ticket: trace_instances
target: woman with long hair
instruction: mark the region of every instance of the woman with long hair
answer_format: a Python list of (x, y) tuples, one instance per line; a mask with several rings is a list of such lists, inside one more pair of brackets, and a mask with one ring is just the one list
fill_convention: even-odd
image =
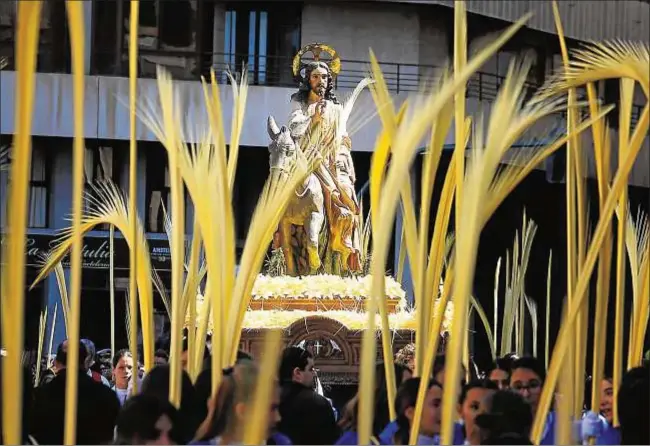
[(473, 438), (472, 435), (475, 430), (474, 425), (475, 418), (479, 415), (486, 412), (486, 408), (490, 398), (498, 389), (497, 384), (490, 380), (486, 379), (484, 380), (472, 380), (463, 387), (458, 405), (458, 412), (461, 420), (457, 423), (458, 428), (454, 429), (454, 439), (453, 444), (457, 445), (468, 444), (479, 444), (477, 438)]
[[(373, 441), (379, 444), (391, 444), (390, 438), (380, 438), (380, 435), (387, 427), (391, 422), (389, 414), (389, 403), (387, 392), (387, 386), (384, 363), (377, 363), (376, 368), (375, 393), (376, 395), (372, 429)], [(356, 430), (357, 423), (358, 393), (346, 405), (341, 420), (339, 420), (339, 427), (345, 431), (335, 445), (354, 445), (358, 444), (358, 438)], [(411, 378), (412, 374), (410, 369), (403, 364), (394, 363), (396, 383), (398, 386), (404, 381)]]
[[(254, 392), (259, 371), (252, 361), (242, 361), (233, 367), (223, 371), (223, 377), (216, 395), (210, 399), (209, 405), (208, 416), (196, 432), (195, 441), (191, 444), (200, 445), (223, 445), (242, 444), (245, 429), (247, 420), (252, 410)], [(269, 409), (268, 428), (268, 438), (272, 437), (275, 432), (275, 427), (280, 420), (279, 409), (279, 386), (275, 387)], [(275, 444), (281, 444), (277, 440)]]
[[(434, 380), (430, 380), (427, 385), (427, 391), (422, 411), (419, 429), (419, 433), (416, 444), (421, 445), (433, 445), (438, 443), (441, 425), (442, 405), (442, 388), (441, 384)], [(393, 439), (393, 444), (405, 445), (409, 444), (409, 438), (411, 427), (413, 421), (417, 396), (420, 384), (420, 378), (411, 378), (403, 383), (400, 387), (396, 396), (395, 407), (397, 415), (397, 422), (398, 428)]]
[[(187, 372), (183, 371), (181, 381), (181, 397), (180, 406), (178, 409), (178, 423), (174, 428), (172, 434), (174, 441), (179, 444), (187, 444), (193, 437), (195, 432), (201, 421), (198, 415), (195, 389)], [(167, 365), (154, 367), (144, 378), (141, 387), (141, 394), (154, 396), (163, 401), (169, 401), (170, 366)]]

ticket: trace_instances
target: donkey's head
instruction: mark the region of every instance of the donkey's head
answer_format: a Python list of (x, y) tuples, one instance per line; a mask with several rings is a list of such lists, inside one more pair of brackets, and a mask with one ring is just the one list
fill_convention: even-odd
[(280, 172), (286, 172), (294, 165), (297, 159), (299, 147), (294, 140), (289, 130), (284, 126), (278, 127), (273, 117), (269, 116), (267, 123), (267, 129), (271, 142), (269, 146), (269, 151), (270, 157), (269, 162), (271, 171), (276, 170)]

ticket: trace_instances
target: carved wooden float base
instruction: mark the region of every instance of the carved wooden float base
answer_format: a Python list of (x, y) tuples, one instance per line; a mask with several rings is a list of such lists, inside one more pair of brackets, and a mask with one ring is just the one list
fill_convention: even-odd
[[(330, 318), (325, 315), (317, 315), (298, 319), (284, 330), (283, 347), (295, 345), (300, 345), (312, 352), (321, 382), (326, 385), (357, 385), (361, 351), (361, 342), (364, 331), (350, 329), (338, 321)], [(262, 328), (243, 329), (240, 345), (240, 349), (249, 353), (254, 357), (259, 358), (264, 348), (264, 340), (266, 329)], [(401, 348), (414, 340), (414, 331), (407, 329), (391, 330), (391, 338), (393, 342), (393, 355)], [(382, 360), (381, 338), (377, 332), (377, 362)]]

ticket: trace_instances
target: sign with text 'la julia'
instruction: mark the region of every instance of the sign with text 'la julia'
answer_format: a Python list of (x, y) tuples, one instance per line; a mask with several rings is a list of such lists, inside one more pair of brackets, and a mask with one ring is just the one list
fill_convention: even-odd
[[(108, 236), (86, 235), (83, 240), (82, 255), (83, 268), (96, 269), (108, 269), (110, 261), (110, 242)], [(56, 234), (27, 234), (26, 247), (26, 262), (28, 266), (40, 267), (43, 263), (43, 259), (58, 242)], [(148, 239), (147, 243), (153, 269), (161, 271), (171, 270), (171, 259), (169, 243), (166, 239)], [(119, 269), (129, 269), (129, 253), (126, 241), (121, 237), (116, 236), (114, 240), (114, 268)], [(67, 254), (62, 261), (64, 267), (69, 267), (69, 257)], [(4, 243), (4, 233), (0, 240)]]

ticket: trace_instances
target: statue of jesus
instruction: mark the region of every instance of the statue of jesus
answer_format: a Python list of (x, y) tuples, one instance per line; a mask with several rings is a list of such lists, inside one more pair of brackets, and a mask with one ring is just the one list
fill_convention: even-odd
[[(312, 44), (302, 49), (294, 61), (294, 74), (299, 75), (300, 56), (308, 51), (312, 51), (315, 60), (303, 64), (304, 73), (301, 77), (299, 91), (291, 96), (292, 111), (289, 118), (289, 127), (291, 134), (303, 151), (315, 151), (320, 157), (315, 173), (321, 184), (324, 192), (329, 233), (328, 249), (334, 256), (330, 270), (335, 273), (356, 272), (360, 271), (359, 258), (359, 241), (354, 237), (360, 210), (354, 189), (355, 176), (350, 155), (351, 141), (347, 134), (342, 133), (340, 118), (343, 108), (334, 93), (334, 78), (340, 67), (340, 62), (331, 48), (320, 44)], [(323, 50), (333, 55), (329, 63), (320, 60), (320, 54)]]

